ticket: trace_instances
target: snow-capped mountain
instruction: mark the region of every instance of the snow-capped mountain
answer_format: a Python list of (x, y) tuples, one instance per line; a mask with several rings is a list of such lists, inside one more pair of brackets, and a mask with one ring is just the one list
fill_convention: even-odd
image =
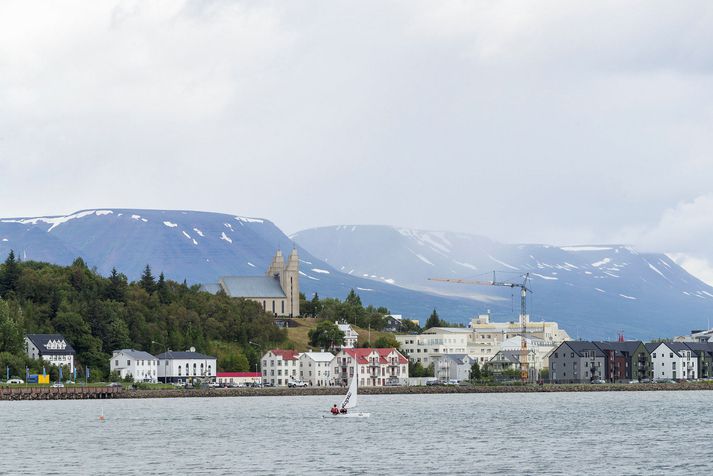
[(633, 248), (621, 245), (557, 246), (524, 244), (516, 245), (498, 243), (484, 237), (458, 233), (424, 231), (381, 226), (339, 226), (304, 230), (292, 236), (296, 242), (337, 269), (351, 275), (415, 290), (472, 299), (474, 312), (490, 308), (496, 318), (514, 318), (519, 312), (519, 299), (516, 288), (434, 282), (427, 278), (444, 278), (489, 281), (496, 270), (496, 280), (522, 283), (524, 274), (529, 272), (529, 285), (533, 292), (528, 298), (528, 312), (533, 320), (557, 320), (573, 337), (612, 338), (621, 330), (628, 337), (642, 338), (682, 334), (697, 328), (704, 328), (713, 312), (713, 289), (688, 273), (664, 254), (639, 253)]
[[(115, 267), (132, 279), (137, 279), (146, 265), (150, 265), (157, 276), (162, 270), (168, 278), (191, 283), (215, 282), (222, 275), (263, 275), (278, 247), (287, 253), (294, 245), (293, 241), (269, 220), (207, 212), (115, 209), (93, 209), (62, 216), (0, 219), (0, 259), (4, 260), (11, 249), (23, 260), (45, 261), (63, 265), (70, 264), (76, 257), (82, 257), (89, 266), (106, 276)], [(430, 295), (341, 273), (298, 246), (301, 263), (301, 289), (308, 297), (317, 292), (320, 296), (344, 298), (351, 288), (359, 293), (364, 303), (387, 307), (408, 316), (425, 320), (433, 308), (449, 309), (459, 316), (467, 316), (473, 310), (469, 300)]]

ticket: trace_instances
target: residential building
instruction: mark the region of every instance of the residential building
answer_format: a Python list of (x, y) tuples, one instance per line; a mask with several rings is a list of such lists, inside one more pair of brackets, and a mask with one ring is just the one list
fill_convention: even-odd
[(359, 385), (363, 387), (376, 386), (400, 385), (408, 380), (408, 360), (396, 348), (355, 348), (353, 349), (342, 349), (337, 355), (333, 363), (335, 379), (338, 384), (347, 385), (354, 374), (355, 365), (359, 366)]
[(135, 382), (147, 382), (156, 383), (158, 380), (158, 369), (159, 359), (149, 353), (132, 349), (123, 349), (114, 351), (110, 360), (110, 372), (118, 372), (122, 379), (132, 377)]
[(393, 315), (388, 315), (384, 317), (385, 321), (384, 331), (394, 333), (402, 331), (403, 324), (402, 323), (402, 315), (397, 315), (391, 314)]
[(684, 342), (665, 342), (659, 343), (646, 344), (649, 351), (650, 349), (654, 380), (688, 380), (698, 378), (698, 355)]
[[(293, 248), (289, 256), (286, 265), (281, 250), (277, 251), (265, 275), (261, 276), (226, 276), (220, 277), (217, 283), (203, 285), (200, 289), (215, 294), (221, 291), (231, 297), (248, 299), (258, 302), (266, 312), (270, 313), (276, 317), (295, 317), (300, 315), (299, 302), (299, 261), (297, 250)], [(231, 239), (224, 233), (225, 239)]]
[(713, 342), (713, 329), (709, 329), (705, 330), (692, 330), (689, 335), (675, 337), (674, 340), (676, 342)]
[(522, 352), (523, 339), (525, 341), (527, 352), (527, 361), (526, 363), (529, 375), (529, 380), (533, 382), (539, 380), (540, 371), (549, 367), (549, 357), (555, 347), (551, 341), (547, 341), (530, 334), (518, 335), (508, 338), (499, 345), (500, 351), (513, 351), (518, 353), (518, 363)]
[(292, 350), (272, 349), (262, 356), (261, 363), (263, 383), (268, 383), (275, 386), (286, 386), (290, 379), (298, 380), (299, 376), (299, 352)]
[(606, 356), (606, 367), (604, 379), (610, 382), (617, 382), (640, 381), (647, 378), (651, 378), (651, 356), (643, 342), (639, 341), (618, 341), (614, 342), (594, 342), (603, 352)]
[(704, 341), (706, 342), (686, 342), (687, 346), (696, 353), (697, 357), (698, 378), (705, 379), (713, 378), (713, 342)]
[(497, 375), (507, 370), (513, 370), (520, 372), (521, 368), (520, 359), (520, 351), (514, 350), (500, 350), (488, 363), (488, 369)]
[(469, 328), (456, 328), (434, 327), (426, 330), (419, 334), (404, 334), (394, 336), (400, 345), (401, 349), (408, 354), (410, 361), (414, 363), (419, 362), (425, 367), (427, 367), (434, 363), (433, 359), (444, 354), (462, 354), (469, 353), (467, 349), (468, 341), (472, 332)]
[(445, 381), (452, 380), (469, 380), (472, 366), (477, 360), (467, 354), (443, 354), (437, 357), (433, 357), (434, 365), (434, 376), (439, 380)]
[(329, 352), (306, 352), (299, 355), (299, 379), (311, 386), (328, 386), (334, 384), (334, 376), (332, 373), (335, 356)]
[(34, 359), (41, 359), (55, 366), (68, 366), (70, 373), (74, 372), (74, 364), (75, 350), (65, 339), (61, 334), (27, 334), (24, 339), (26, 353), (29, 358)]
[(606, 355), (595, 343), (586, 341), (565, 341), (555, 348), (549, 357), (549, 379), (556, 383), (586, 383), (603, 379), (606, 375)]
[(159, 361), (158, 370), (158, 380), (165, 383), (185, 383), (197, 381), (197, 380), (204, 381), (214, 380), (216, 376), (217, 362), (216, 357), (209, 356), (195, 351), (194, 347), (189, 350), (184, 352), (168, 351), (157, 356)]
[(347, 323), (340, 323), (335, 321), (335, 323), (338, 327), (340, 331), (344, 332), (344, 343), (343, 348), (352, 348), (356, 347), (358, 339), (358, 333), (352, 329), (351, 325)]
[(227, 386), (239, 386), (257, 384), (261, 384), (262, 382), (261, 373), (257, 372), (217, 372), (216, 377), (216, 383)]

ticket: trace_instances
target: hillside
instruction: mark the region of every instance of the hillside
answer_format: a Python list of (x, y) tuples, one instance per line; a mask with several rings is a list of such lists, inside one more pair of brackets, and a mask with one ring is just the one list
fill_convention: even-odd
[[(628, 246), (616, 245), (571, 246), (565, 247), (531, 244), (502, 244), (484, 237), (459, 233), (423, 231), (382, 226), (338, 226), (304, 230), (292, 236), (296, 242), (335, 268), (374, 282), (393, 284), (407, 289), (471, 299), (473, 311), (492, 310), (496, 319), (515, 319), (519, 309), (519, 299), (512, 289), (488, 286), (462, 285), (429, 281), (429, 277), (490, 281), (494, 269), (498, 280), (521, 282), (524, 274), (529, 273), (532, 293), (527, 300), (532, 320), (557, 320), (574, 337), (613, 339), (620, 330), (633, 339), (681, 334), (695, 328), (704, 328), (713, 310), (713, 289), (688, 273), (663, 254), (641, 253)], [(446, 311), (441, 314), (448, 318), (452, 315)]]
[[(0, 256), (5, 256), (13, 249), (21, 260), (44, 261), (67, 266), (78, 256), (105, 277), (114, 267), (123, 271), (130, 280), (138, 279), (145, 265), (149, 264), (156, 273), (163, 271), (167, 278), (190, 284), (215, 282), (220, 275), (263, 275), (277, 247), (288, 253), (295, 243), (273, 223), (265, 219), (205, 212), (125, 209), (97, 209), (77, 212), (66, 216), (11, 218), (0, 219)], [(301, 261), (301, 291), (310, 296), (316, 293), (323, 297), (344, 298), (352, 288), (359, 292), (364, 303), (387, 307), (397, 313), (424, 320), (435, 306), (463, 319), (473, 314), (472, 304), (468, 299), (435, 296), (340, 272), (297, 244)]]

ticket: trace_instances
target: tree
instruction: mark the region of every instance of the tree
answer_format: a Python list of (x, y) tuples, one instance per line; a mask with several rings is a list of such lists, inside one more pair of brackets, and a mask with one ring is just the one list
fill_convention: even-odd
[(117, 272), (116, 268), (112, 268), (111, 274), (108, 278), (109, 282), (105, 293), (106, 299), (123, 302), (126, 298), (126, 294), (128, 286), (126, 276)]
[(22, 353), (24, 343), (22, 325), (19, 318), (17, 310), (11, 311), (10, 305), (6, 301), (0, 300), (0, 352), (6, 352), (18, 355)]
[(152, 273), (150, 266), (147, 264), (141, 277), (139, 283), (140, 287), (144, 289), (148, 294), (152, 294), (155, 290), (156, 284), (155, 279)]
[(437, 312), (435, 308), (432, 313), (427, 320), (425, 324), (424, 329), (428, 329), (434, 327), (441, 327), (442, 321), (441, 321)]
[(15, 257), (14, 251), (12, 249), (4, 263), (4, 267), (2, 273), (0, 273), (0, 297), (7, 297), (9, 292), (16, 292), (17, 290), (19, 280), (21, 271)]
[(309, 331), (308, 335), (310, 340), (310, 344), (316, 347), (327, 349), (343, 345), (344, 341), (344, 332), (340, 330), (334, 322), (327, 320), (323, 320), (318, 322), (315, 328)]
[(374, 343), (374, 347), (379, 348), (399, 348), (400, 344), (393, 335), (389, 334), (390, 335), (385, 335), (378, 338)]
[(480, 367), (477, 361), (475, 361), (471, 367), (470, 378), (471, 381), (477, 381), (481, 380), (482, 377)]
[(166, 282), (165, 277), (163, 272), (161, 272), (158, 281), (156, 285), (156, 289), (159, 299), (162, 304), (166, 304), (170, 303), (170, 298), (168, 286)]

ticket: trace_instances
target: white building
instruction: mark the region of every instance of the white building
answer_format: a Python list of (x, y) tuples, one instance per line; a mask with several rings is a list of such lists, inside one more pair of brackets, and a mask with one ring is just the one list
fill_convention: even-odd
[(217, 372), (216, 381), (219, 384), (229, 386), (237, 385), (260, 384), (262, 380), (260, 372)]
[(351, 325), (346, 323), (341, 323), (335, 322), (341, 332), (342, 331), (344, 334), (344, 343), (343, 348), (355, 348), (358, 340), (358, 333), (352, 329)]
[(195, 352), (193, 347), (189, 351), (181, 352), (168, 351), (157, 356), (159, 360), (158, 371), (158, 379), (162, 382), (174, 382), (183, 383), (192, 382), (195, 380), (214, 380), (216, 376), (217, 362), (216, 357), (209, 356), (204, 354)]
[(117, 371), (123, 380), (130, 375), (135, 382), (149, 382), (154, 383), (158, 382), (158, 375), (159, 359), (147, 352), (130, 349), (115, 350), (110, 360), (110, 372)]
[(441, 381), (456, 380), (469, 380), (472, 365), (476, 362), (476, 359), (466, 354), (444, 354), (438, 357), (434, 357), (434, 377)]
[(299, 378), (311, 386), (328, 386), (334, 384), (333, 366), (332, 364), (335, 359), (334, 355), (328, 352), (306, 352), (299, 355)]
[(651, 356), (653, 375), (653, 380), (689, 380), (698, 378), (698, 358), (695, 352), (688, 347), (685, 343), (677, 342), (668, 342), (670, 343), (651, 344), (647, 344), (647, 349), (651, 352)]
[(286, 386), (290, 379), (299, 380), (299, 352), (292, 350), (272, 349), (262, 356), (261, 363), (261, 367), (263, 383), (267, 383), (276, 386)]
[(468, 353), (467, 347), (469, 338), (472, 333), (471, 329), (461, 328), (450, 328), (434, 327), (426, 330), (421, 334), (410, 334), (396, 335), (395, 338), (400, 344), (400, 348), (409, 355), (409, 360), (414, 363), (419, 362), (425, 367), (430, 366), (434, 361), (433, 359), (445, 354), (464, 354)]
[(354, 374), (355, 361), (359, 368), (359, 386), (385, 386), (405, 384), (408, 380), (408, 361), (396, 348), (355, 348), (353, 349), (343, 349), (337, 354), (333, 364), (334, 369), (333, 373), (338, 384), (347, 385)]
[(32, 359), (41, 359), (55, 366), (68, 366), (71, 374), (74, 370), (74, 360), (75, 352), (71, 345), (67, 343), (64, 337), (60, 334), (27, 334), (25, 337), (25, 348), (27, 356)]

